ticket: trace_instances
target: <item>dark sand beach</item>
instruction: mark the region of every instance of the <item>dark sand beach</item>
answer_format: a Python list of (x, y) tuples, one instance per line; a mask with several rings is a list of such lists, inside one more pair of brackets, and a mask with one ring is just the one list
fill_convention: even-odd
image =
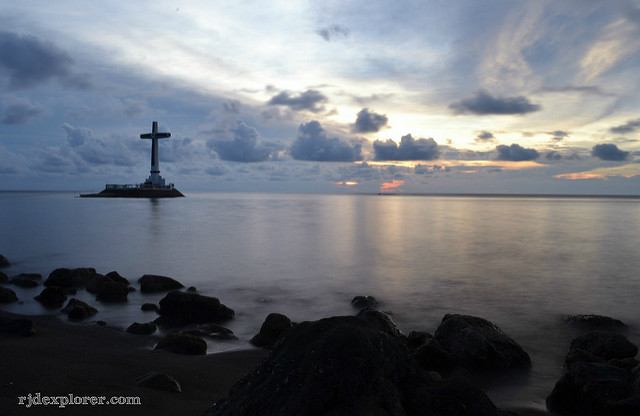
[[(28, 318), (35, 323), (38, 334), (26, 337), (0, 333), (0, 413), (4, 415), (155, 415), (160, 414), (177, 415), (181, 414), (200, 415), (216, 400), (225, 397), (233, 384), (260, 362), (265, 355), (263, 350), (249, 349), (199, 356), (183, 355), (152, 349), (158, 338), (130, 334), (120, 329), (90, 323), (82, 324), (70, 324), (62, 321), (55, 316), (21, 316), (0, 311), (0, 318)], [(140, 397), (141, 405), (69, 405), (62, 409), (56, 405), (27, 407), (18, 405), (19, 397), (31, 394), (45, 396), (106, 396)], [(181, 385), (182, 393), (160, 391), (136, 386), (136, 379), (152, 371), (173, 376)]]

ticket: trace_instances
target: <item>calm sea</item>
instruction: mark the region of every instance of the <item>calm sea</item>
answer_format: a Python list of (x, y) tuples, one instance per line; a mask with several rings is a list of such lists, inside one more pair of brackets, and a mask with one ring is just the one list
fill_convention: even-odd
[[(632, 326), (628, 338), (640, 344), (640, 199), (536, 197), (397, 196), (360, 195), (191, 193), (185, 198), (162, 200), (108, 199), (80, 199), (72, 193), (0, 192), (0, 252), (16, 264), (4, 270), (10, 276), (23, 272), (48, 274), (57, 267), (95, 267), (101, 274), (115, 270), (133, 282), (145, 273), (171, 276), (206, 295), (215, 296), (236, 311), (236, 317), (228, 326), (241, 338), (236, 342), (209, 342), (212, 352), (247, 346), (269, 312), (281, 312), (298, 321), (356, 312), (349, 303), (353, 295), (374, 295), (403, 331), (419, 330), (434, 331), (445, 313), (473, 314), (493, 321), (529, 351), (534, 364), (530, 377), (519, 382), (489, 388), (489, 395), (500, 405), (523, 404), (541, 408), (562, 371), (562, 360), (571, 339), (577, 334), (561, 320), (565, 314), (592, 313), (617, 317)], [(83, 290), (78, 295), (99, 308), (97, 318), (124, 327), (135, 321), (149, 321), (154, 317), (139, 310), (143, 302), (158, 302), (162, 295), (130, 294), (128, 305), (101, 305)], [(41, 289), (15, 289), (24, 303), (3, 307), (19, 313), (49, 313), (32, 299)]]

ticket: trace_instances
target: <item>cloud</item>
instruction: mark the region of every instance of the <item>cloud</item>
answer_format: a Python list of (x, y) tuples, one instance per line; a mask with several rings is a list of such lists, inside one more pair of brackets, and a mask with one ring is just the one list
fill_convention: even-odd
[(301, 124), (298, 129), (297, 137), (291, 146), (289, 151), (292, 157), (298, 160), (319, 161), (323, 161), (327, 162), (334, 161), (348, 162), (362, 160), (361, 149), (361, 144), (352, 145), (338, 138), (333, 138), (327, 137), (327, 134), (318, 121), (312, 121), (305, 124)]
[(2, 114), (0, 118), (0, 124), (9, 125), (13, 125), (24, 124), (43, 115), (47, 112), (45, 107), (37, 103), (33, 104), (28, 99), (15, 97), (5, 100), (3, 103), (2, 110)]
[(552, 139), (555, 142), (559, 142), (563, 140), (565, 138), (569, 136), (569, 133), (565, 131), (564, 131), (559, 130), (547, 133), (553, 136)]
[(415, 139), (409, 134), (402, 137), (399, 145), (394, 141), (390, 139), (384, 141), (376, 140), (373, 144), (375, 155), (375, 160), (381, 161), (388, 160), (398, 161), (405, 160), (434, 160), (439, 158), (441, 153), (438, 145), (433, 138), (423, 139)]
[(238, 121), (236, 126), (230, 132), (233, 136), (233, 140), (221, 139), (211, 139), (207, 141), (207, 147), (213, 149), (222, 160), (240, 162), (259, 162), (267, 160), (271, 154), (271, 149), (259, 141), (260, 135), (256, 129), (247, 125), (241, 121)]
[(228, 99), (228, 100), (222, 103), (223, 110), (225, 113), (232, 114), (236, 115), (240, 113), (241, 104), (240, 101), (233, 99)]
[(517, 144), (512, 144), (511, 146), (501, 145), (497, 146), (496, 149), (498, 152), (498, 160), (507, 161), (529, 161), (537, 159), (539, 156), (539, 152), (534, 149), (529, 148), (529, 149), (523, 147)]
[(474, 97), (468, 98), (452, 104), (449, 107), (459, 114), (469, 114), (486, 115), (490, 114), (499, 115), (503, 115), (524, 114), (541, 110), (541, 106), (536, 104), (532, 104), (526, 97), (520, 96), (505, 98), (500, 98), (494, 97), (480, 89)]
[(79, 127), (77, 128), (67, 123), (63, 123), (62, 128), (67, 132), (67, 141), (70, 146), (75, 147), (83, 145), (87, 140), (91, 140), (93, 135), (91, 130), (84, 128)]
[(33, 36), (22, 36), (8, 32), (0, 32), (0, 76), (4, 75), (9, 89), (22, 89), (32, 87), (45, 82), (53, 78), (59, 79), (64, 85), (73, 87), (84, 88), (89, 84), (85, 75), (75, 75), (71, 73), (72, 59), (65, 53), (52, 44), (41, 40)]
[(546, 153), (545, 156), (546, 159), (551, 161), (560, 160), (562, 159), (562, 156), (559, 152), (555, 151), (550, 151)]
[(348, 37), (350, 32), (348, 28), (344, 26), (338, 24), (334, 24), (327, 27), (316, 30), (316, 33), (320, 36), (326, 41), (330, 41), (339, 39), (343, 39)]
[(483, 143), (488, 142), (495, 141), (495, 139), (494, 135), (490, 132), (486, 131), (482, 131), (474, 140), (479, 143)]
[(368, 108), (363, 108), (357, 115), (356, 121), (352, 127), (352, 132), (361, 133), (374, 133), (379, 131), (383, 128), (387, 126), (388, 120), (387, 115), (381, 115), (369, 110)]
[(634, 132), (640, 129), (640, 118), (638, 119), (630, 120), (626, 123), (623, 125), (617, 126), (610, 129), (611, 132), (617, 134), (625, 134)]
[(310, 89), (297, 96), (293, 96), (288, 92), (282, 92), (271, 98), (267, 104), (272, 106), (274, 105), (285, 106), (295, 111), (300, 111), (305, 110), (313, 112), (320, 112), (324, 110), (324, 106), (320, 104), (327, 102), (327, 97), (318, 91)]
[(591, 155), (605, 161), (622, 161), (627, 159), (630, 153), (629, 152), (620, 150), (615, 144), (596, 144), (592, 149)]

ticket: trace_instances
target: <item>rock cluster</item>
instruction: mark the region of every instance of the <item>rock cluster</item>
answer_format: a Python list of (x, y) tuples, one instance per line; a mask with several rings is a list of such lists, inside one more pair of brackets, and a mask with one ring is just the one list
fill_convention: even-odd
[(232, 388), (227, 398), (218, 402), (206, 413), (210, 416), (235, 415), (424, 415), (502, 415), (483, 391), (460, 374), (477, 371), (526, 371), (532, 366), (528, 354), (494, 324), (481, 318), (463, 315), (446, 315), (434, 335), (423, 332), (412, 332), (406, 337), (388, 315), (371, 307), (366, 297), (358, 297), (361, 310), (354, 316), (341, 316), (294, 324), (284, 315), (270, 314), (251, 343), (272, 348), (270, 355), (253, 371)]
[(126, 302), (128, 293), (133, 289), (127, 279), (119, 275), (115, 270), (105, 275), (96, 274), (87, 285), (86, 290), (91, 293), (95, 294), (98, 301), (107, 302)]
[(382, 329), (378, 323), (352, 316), (342, 316), (301, 323), (286, 331), (269, 356), (254, 370), (234, 386), (226, 399), (218, 402), (208, 410), (207, 415), (366, 415), (420, 415), (424, 414), (494, 416), (502, 414), (482, 391), (464, 378), (443, 379), (438, 374), (425, 372), (417, 365), (403, 336), (394, 334), (393, 328)]
[(595, 330), (573, 339), (565, 359), (563, 375), (547, 398), (546, 403), (549, 410), (556, 413), (566, 415), (596, 416), (623, 416), (640, 415), (640, 362), (635, 358), (639, 349), (622, 334), (607, 331)]

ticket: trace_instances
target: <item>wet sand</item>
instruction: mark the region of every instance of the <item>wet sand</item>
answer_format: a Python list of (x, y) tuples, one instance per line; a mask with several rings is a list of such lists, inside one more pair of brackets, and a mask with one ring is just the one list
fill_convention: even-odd
[[(136, 415), (179, 414), (200, 415), (215, 401), (226, 396), (231, 386), (260, 362), (266, 353), (258, 348), (197, 356), (182, 355), (153, 349), (158, 337), (133, 335), (120, 329), (94, 324), (69, 324), (54, 316), (23, 316), (0, 312), (0, 318), (29, 318), (36, 324), (37, 334), (28, 338), (0, 333), (0, 414), (13, 415)], [(104, 396), (108, 399), (114, 396), (139, 397), (141, 405), (71, 405), (61, 408), (57, 405), (27, 407), (18, 405), (19, 397), (38, 393), (43, 396)], [(165, 392), (136, 386), (136, 379), (151, 371), (171, 375), (181, 384), (182, 393)]]

